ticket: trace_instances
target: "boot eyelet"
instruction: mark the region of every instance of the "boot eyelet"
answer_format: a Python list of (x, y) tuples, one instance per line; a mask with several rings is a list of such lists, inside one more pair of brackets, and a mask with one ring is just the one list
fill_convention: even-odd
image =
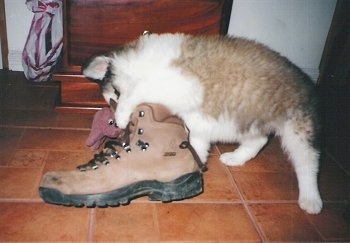
[(122, 144), (122, 145), (125, 151), (129, 153), (131, 152), (131, 148), (129, 144), (125, 143)]
[(144, 117), (145, 113), (144, 111), (140, 111), (139, 113), (139, 117)]
[(107, 164), (108, 166), (110, 162), (106, 159), (101, 162), (101, 163), (106, 166)]
[(79, 165), (81, 166), (77, 166), (77, 169), (81, 172), (86, 172), (87, 169), (85, 165)]
[(138, 128), (138, 134), (141, 135), (142, 135), (144, 131), (141, 127), (139, 130)]
[(148, 143), (144, 143), (141, 147), (142, 152), (143, 151), (146, 151), (149, 146), (149, 144)]
[(184, 141), (178, 146), (182, 149), (184, 149), (188, 147), (188, 142), (186, 141)]
[(138, 146), (139, 146), (142, 151), (146, 151), (149, 146), (149, 143), (141, 141), (142, 140), (138, 140), (136, 144)]
[(119, 159), (120, 157), (117, 152), (114, 152), (109, 156), (115, 159)]

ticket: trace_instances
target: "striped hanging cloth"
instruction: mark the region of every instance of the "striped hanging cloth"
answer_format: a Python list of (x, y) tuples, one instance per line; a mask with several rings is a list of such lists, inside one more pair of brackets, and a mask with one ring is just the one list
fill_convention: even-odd
[(29, 80), (37, 82), (41, 82), (50, 80), (53, 71), (61, 52), (63, 44), (62, 4), (62, 0), (26, 0), (27, 8), (34, 13), (34, 15), (26, 42), (22, 54), (22, 64), (26, 78)]

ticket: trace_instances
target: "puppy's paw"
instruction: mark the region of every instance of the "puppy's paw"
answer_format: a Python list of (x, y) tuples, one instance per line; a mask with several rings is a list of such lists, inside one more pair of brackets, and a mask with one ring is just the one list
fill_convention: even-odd
[(130, 114), (128, 113), (123, 112), (119, 113), (121, 112), (116, 112), (115, 115), (116, 124), (117, 124), (119, 128), (124, 129), (126, 128), (129, 122), (130, 118)]
[(322, 208), (322, 203), (323, 205), (321, 198), (317, 195), (312, 198), (313, 197), (300, 197), (298, 202), (301, 209), (305, 210), (307, 213), (312, 214), (318, 214), (320, 213)]
[(233, 152), (227, 152), (229, 153), (225, 153), (220, 156), (220, 161), (225, 164), (229, 166), (242, 166), (246, 161), (246, 156), (243, 156), (237, 153)]

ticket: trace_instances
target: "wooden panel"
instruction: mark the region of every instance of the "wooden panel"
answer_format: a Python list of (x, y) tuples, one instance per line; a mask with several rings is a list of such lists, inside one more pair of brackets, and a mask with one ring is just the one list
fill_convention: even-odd
[(0, 33), (1, 49), (1, 53), (2, 63), (3, 69), (7, 69), (9, 68), (8, 57), (8, 46), (7, 33), (6, 24), (5, 7), (4, 0), (0, 0)]
[[(80, 105), (91, 105), (89, 104), (96, 105), (104, 105), (105, 103), (98, 86), (96, 84), (87, 82), (86, 83), (74, 82), (63, 82), (61, 88), (62, 95), (61, 98), (61, 102), (65, 104), (69, 104), (70, 103)], [(83, 93), (82, 95), (82, 91), (84, 91)]]
[(91, 106), (98, 107), (102, 107), (107, 105), (100, 91), (99, 86), (95, 83), (90, 81), (81, 75), (75, 75), (55, 74), (53, 78), (55, 80), (61, 81), (61, 95), (60, 99), (61, 105), (68, 106), (77, 106), (82, 107), (86, 106), (87, 107)]
[(214, 0), (183, 0), (179, 1), (169, 0), (89, 0), (70, 0), (65, 2), (65, 17), (66, 21), (65, 25), (65, 52), (64, 71), (80, 71), (80, 65), (91, 55), (108, 51), (119, 45), (122, 45), (137, 38), (145, 29), (155, 33), (170, 32), (180, 32), (196, 34), (211, 34), (226, 33), (226, 29), (228, 21), (225, 21), (226, 25), (222, 26), (223, 12), (227, 12), (227, 8), (231, 9), (232, 1)]

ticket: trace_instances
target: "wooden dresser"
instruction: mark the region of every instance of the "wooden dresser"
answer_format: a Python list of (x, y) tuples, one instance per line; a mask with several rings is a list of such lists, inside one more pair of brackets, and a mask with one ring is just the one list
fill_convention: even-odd
[(156, 33), (173, 32), (180, 32), (196, 34), (226, 34), (228, 27), (233, 0), (64, 0), (63, 11), (64, 21), (64, 41), (62, 65), (52, 78), (60, 83), (60, 99), (56, 107), (57, 111), (72, 111), (87, 112), (101, 107), (106, 106), (98, 86), (81, 75), (81, 64), (92, 55), (106, 52), (135, 39), (146, 30)]

